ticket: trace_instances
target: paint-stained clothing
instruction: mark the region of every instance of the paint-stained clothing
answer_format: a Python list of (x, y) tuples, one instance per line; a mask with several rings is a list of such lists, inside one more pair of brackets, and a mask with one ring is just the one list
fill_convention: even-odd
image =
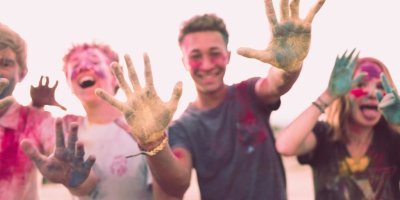
[(142, 155), (130, 158), (125, 157), (141, 152), (137, 144), (126, 130), (127, 124), (121, 117), (113, 122), (105, 124), (97, 124), (89, 123), (86, 118), (68, 115), (64, 117), (64, 122), (67, 124), (72, 121), (77, 121), (79, 124), (78, 135), (79, 141), (83, 141), (86, 159), (89, 155), (93, 155), (97, 158), (93, 167), (97, 176), (99, 181), (94, 191), (91, 194), (78, 198), (84, 200), (94, 199), (99, 200), (133, 199), (148, 200), (152, 199), (151, 182), (151, 176), (145, 159)]
[(193, 166), (196, 170), (202, 200), (219, 200), (224, 199), (235, 200), (252, 199), (250, 200), (272, 199), (277, 200), (286, 199), (285, 175), (281, 158), (275, 148), (275, 143), (269, 120), (271, 112), (279, 108), (280, 100), (273, 105), (263, 105), (255, 95), (255, 84), (258, 78), (253, 78), (234, 85), (229, 86), (227, 94), (222, 103), (215, 108), (208, 110), (198, 110), (190, 104), (180, 118), (173, 122), (168, 131), (171, 148), (182, 147), (188, 150), (192, 155)]
[(40, 181), (37, 176), (38, 173), (32, 161), (25, 155), (20, 147), (20, 143), (22, 139), (26, 138), (30, 139), (41, 152), (48, 155), (52, 152), (54, 145), (54, 138), (55, 120), (52, 118), (50, 113), (43, 110), (37, 109), (30, 106), (22, 106), (15, 102), (9, 107), (4, 115), (0, 117), (0, 200), (35, 200), (39, 199), (38, 188), (40, 185)]
[(372, 142), (363, 158), (357, 159), (352, 159), (344, 143), (342, 142), (332, 142), (328, 137), (328, 130), (329, 126), (324, 122), (318, 122), (313, 130), (317, 140), (317, 145), (314, 150), (304, 155), (298, 157), (301, 164), (310, 164), (313, 172), (316, 200), (347, 200), (376, 199), (389, 200), (400, 199), (399, 183), (400, 177), (399, 166), (400, 168), (400, 135), (381, 128), (375, 128)]

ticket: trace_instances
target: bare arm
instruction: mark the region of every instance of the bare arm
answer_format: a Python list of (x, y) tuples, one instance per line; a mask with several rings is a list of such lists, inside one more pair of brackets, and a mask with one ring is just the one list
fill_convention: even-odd
[(145, 73), (145, 79), (146, 83), (144, 87), (141, 87), (137, 75), (130, 57), (126, 54), (125, 58), (132, 90), (125, 79), (118, 63), (113, 63), (112, 68), (121, 88), (124, 92), (127, 98), (127, 102), (121, 102), (100, 88), (96, 90), (96, 94), (101, 98), (120, 110), (124, 115), (131, 129), (131, 134), (143, 151), (147, 158), (152, 174), (163, 191), (172, 196), (181, 198), (188, 187), (190, 182), (192, 163), (190, 153), (184, 149), (177, 149), (171, 150), (168, 144), (167, 138), (165, 131), (171, 120), (176, 109), (182, 91), (182, 87), (181, 83), (177, 83), (174, 89), (171, 99), (167, 102), (163, 102), (156, 93), (153, 83), (150, 61), (147, 55), (144, 55)]
[(57, 120), (56, 143), (56, 148), (54, 153), (48, 157), (44, 156), (36, 149), (31, 141), (27, 139), (22, 140), (21, 145), (24, 152), (34, 163), (45, 178), (55, 183), (60, 183), (67, 187), (72, 193), (79, 196), (88, 194), (94, 189), (97, 183), (97, 179), (94, 173), (91, 169), (95, 161), (95, 157), (91, 156), (84, 162), (84, 147), (82, 143), (77, 142), (77, 132), (78, 128), (76, 125), (72, 127), (71, 131), (68, 136), (68, 143), (65, 145), (61, 119)]
[(290, 89), (297, 79), (301, 70), (303, 61), (307, 55), (310, 47), (311, 35), (311, 26), (313, 18), (323, 5), (326, 0), (319, 0), (311, 9), (305, 19), (299, 19), (299, 0), (292, 0), (289, 7), (288, 0), (281, 0), (280, 8), (281, 18), (281, 22), (278, 22), (273, 5), (272, 0), (265, 0), (266, 13), (271, 29), (273, 37), (265, 50), (256, 50), (248, 48), (240, 48), (237, 52), (241, 55), (250, 58), (254, 58), (266, 63), (270, 64), (275, 67), (269, 69), (268, 77), (259, 80), (259, 81), (256, 85), (256, 94), (267, 103), (271, 103), (275, 102)]
[(308, 152), (315, 148), (316, 144), (316, 139), (312, 131), (313, 128), (317, 122), (319, 117), (330, 104), (336, 99), (347, 94), (354, 85), (362, 79), (362, 76), (357, 77), (352, 81), (352, 76), (354, 68), (358, 55), (353, 58), (354, 50), (347, 56), (345, 52), (342, 57), (336, 59), (335, 65), (332, 72), (329, 83), (328, 88), (320, 95), (316, 101), (305, 110), (292, 122), (277, 135), (276, 145), (277, 151), (283, 155), (287, 156), (300, 155)]

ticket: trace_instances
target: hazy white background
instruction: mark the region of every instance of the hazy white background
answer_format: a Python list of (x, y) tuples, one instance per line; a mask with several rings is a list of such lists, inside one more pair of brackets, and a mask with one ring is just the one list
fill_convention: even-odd
[[(25, 1), (19, 0), (0, 0), (0, 22), (6, 24), (19, 33), (28, 42), (28, 76), (18, 86), (14, 94), (19, 102), (26, 104), (30, 103), (29, 90), (30, 85), (36, 85), (41, 75), (50, 76), (52, 86), (55, 80), (60, 80), (56, 97), (59, 102), (68, 108), (67, 113), (59, 109), (47, 108), (57, 116), (68, 113), (85, 114), (79, 102), (71, 93), (62, 71), (62, 57), (73, 44), (94, 41), (107, 43), (120, 54), (121, 63), (124, 63), (122, 55), (126, 53), (131, 54), (138, 71), (142, 75), (142, 52), (148, 52), (152, 63), (155, 85), (161, 97), (165, 100), (169, 99), (173, 87), (176, 81), (184, 81), (183, 94), (175, 117), (179, 115), (187, 105), (195, 96), (194, 86), (188, 73), (183, 69), (177, 39), (179, 26), (181, 22), (196, 14), (215, 13), (225, 19), (230, 33), (230, 48), (232, 52), (231, 62), (228, 67), (225, 80), (228, 84), (235, 83), (253, 76), (266, 76), (269, 65), (245, 58), (236, 54), (236, 48), (243, 46), (261, 49), (265, 48), (271, 37), (264, 7), (264, 2), (260, 0), (188, 0), (184, 1), (174, 0), (165, 1), (161, 0), (67, 0), (62, 1), (48, 0)], [(400, 45), (399, 10), (400, 2), (395, 0), (326, 0), (325, 4), (315, 18), (312, 27), (312, 41), (309, 54), (305, 61), (303, 70), (297, 82), (290, 92), (283, 96), (281, 108), (272, 115), (272, 123), (283, 125), (287, 123), (297, 115), (326, 88), (330, 73), (336, 57), (347, 49), (358, 48), (361, 52), (360, 56), (373, 56), (383, 61), (390, 69), (395, 82), (399, 87), (400, 61), (397, 49)], [(300, 0), (300, 14), (303, 18), (316, 0)], [(275, 9), (279, 17), (279, 0), (274, 0)]]

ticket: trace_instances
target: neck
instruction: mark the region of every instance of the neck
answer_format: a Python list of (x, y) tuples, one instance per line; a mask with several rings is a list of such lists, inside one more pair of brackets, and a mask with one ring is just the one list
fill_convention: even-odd
[(216, 107), (223, 101), (226, 96), (227, 92), (227, 88), (228, 89), (226, 85), (224, 85), (221, 89), (215, 92), (209, 93), (204, 93), (197, 91), (198, 95), (197, 94), (197, 98), (193, 103), (194, 106), (199, 109), (211, 109)]
[(372, 127), (364, 128), (358, 128), (352, 127), (348, 135), (348, 142), (351, 144), (363, 144), (368, 143), (368, 145), (371, 140), (373, 135), (373, 131)]
[(86, 113), (89, 123), (104, 124), (109, 123), (113, 121), (117, 118), (121, 116), (122, 116), (121, 112), (106, 102), (104, 102), (103, 100), (91, 103), (84, 103), (83, 106), (86, 112)]

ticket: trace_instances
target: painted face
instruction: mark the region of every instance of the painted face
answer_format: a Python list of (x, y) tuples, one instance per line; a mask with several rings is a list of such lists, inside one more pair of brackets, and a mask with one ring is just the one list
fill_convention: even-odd
[(84, 100), (88, 100), (93, 98), (97, 98), (94, 93), (95, 88), (101, 88), (114, 95), (114, 90), (116, 86), (116, 81), (113, 75), (109, 66), (110, 60), (99, 50), (95, 48), (88, 48), (90, 49), (80, 50), (75, 52), (71, 55), (67, 65), (66, 74), (69, 83), (72, 89), (79, 99)]
[(185, 36), (184, 40), (182, 41), (181, 48), (183, 55), (183, 62), (186, 68), (190, 73), (195, 83), (198, 92), (205, 93), (213, 93), (218, 91), (224, 87), (223, 79), (225, 72), (226, 66), (229, 62), (230, 56), (230, 52), (226, 50), (226, 45), (221, 34), (216, 31), (207, 31), (201, 32), (191, 33)]
[(381, 116), (380, 112), (378, 110), (378, 102), (376, 98), (376, 94), (379, 90), (384, 95), (384, 90), (380, 78), (380, 73), (384, 72), (382, 71), (381, 67), (373, 63), (364, 63), (356, 69), (355, 76), (359, 75), (361, 72), (366, 74), (361, 82), (355, 88), (350, 91), (350, 99), (352, 103), (353, 112), (352, 113), (354, 121), (360, 124), (368, 126), (374, 126), (379, 120)]
[(14, 51), (13, 51), (8, 47), (0, 49), (0, 77), (8, 79), (9, 83), (9, 84), (0, 94), (0, 99), (3, 99), (4, 97), (12, 95), (12, 93), (16, 85), (20, 80), (19, 76), (19, 72), (20, 68), (18, 63), (16, 60), (16, 55)]

